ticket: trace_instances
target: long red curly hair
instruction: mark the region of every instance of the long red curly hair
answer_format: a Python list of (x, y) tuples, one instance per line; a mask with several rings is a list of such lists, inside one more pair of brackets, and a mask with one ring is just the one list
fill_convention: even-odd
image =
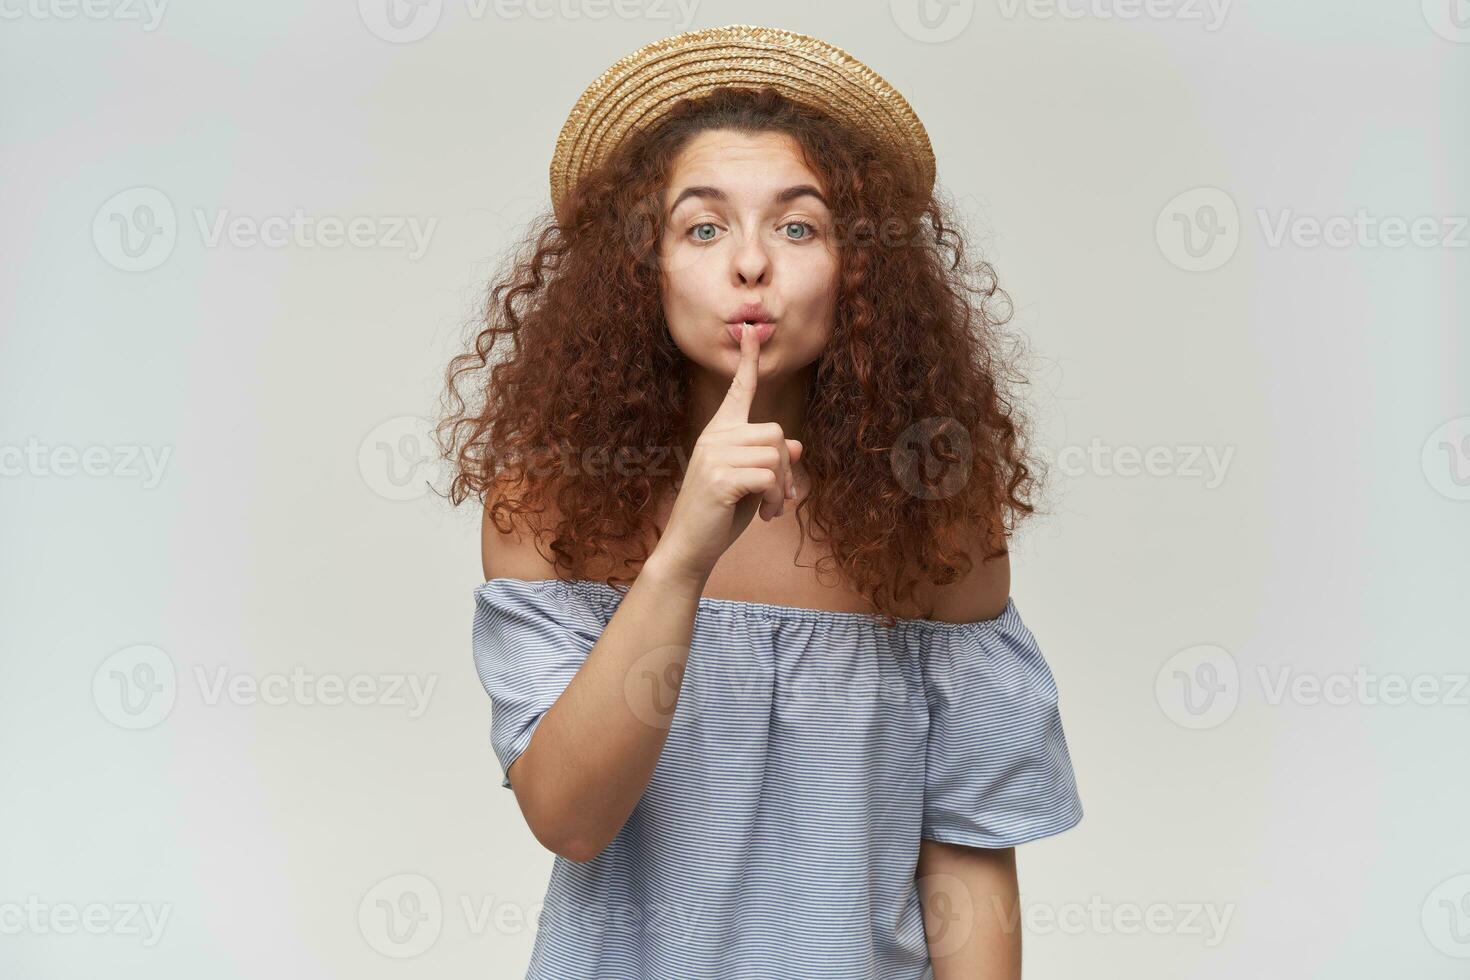
[[(988, 262), (969, 263), (947, 207), (888, 151), (820, 112), (767, 89), (722, 88), (702, 98), (684, 100), (657, 123), (627, 138), (600, 167), (576, 183), (564, 203), (564, 223), (547, 211), (533, 222), (506, 275), (491, 288), (469, 349), (450, 361), (435, 439), (453, 474), (447, 493), (454, 506), (474, 494), (503, 533), (520, 517), (539, 543), (548, 538), (558, 576), (583, 579), (596, 561), (631, 568), (597, 577), (616, 587), (630, 583), (658, 537), (650, 506), (673, 491), (687, 453), (687, 361), (668, 333), (661, 302), (658, 247), (664, 231), (663, 195), (676, 154), (695, 133), (714, 128), (789, 134), (828, 191), (839, 255), (835, 321), (809, 388), (802, 461), (812, 486), (795, 510), (803, 538), (828, 544), (818, 574), (836, 571), (890, 626), (923, 578), (940, 587), (969, 572), (975, 547), (986, 558), (1001, 555), (1020, 518), (1033, 513), (1039, 465), (1024, 449), (1026, 422), (1008, 393), (1020, 342), (998, 330), (1010, 317), (1010, 303)], [(555, 503), (555, 527), (541, 522), (547, 500)], [(581, 465), (590, 449), (600, 465)]]

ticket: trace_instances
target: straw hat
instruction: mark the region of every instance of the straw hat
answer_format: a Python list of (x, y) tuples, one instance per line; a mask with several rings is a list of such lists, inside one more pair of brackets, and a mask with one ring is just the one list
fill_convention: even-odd
[(903, 96), (874, 71), (843, 50), (820, 39), (785, 30), (749, 25), (731, 25), (679, 34), (648, 44), (617, 61), (590, 84), (573, 106), (558, 137), (550, 168), (551, 198), (559, 220), (567, 194), (581, 177), (595, 169), (630, 132), (653, 124), (683, 98), (700, 96), (720, 87), (772, 87), (793, 100), (818, 108), (896, 151), (901, 159), (909, 160), (928, 188), (933, 186), (936, 159), (923, 124)]

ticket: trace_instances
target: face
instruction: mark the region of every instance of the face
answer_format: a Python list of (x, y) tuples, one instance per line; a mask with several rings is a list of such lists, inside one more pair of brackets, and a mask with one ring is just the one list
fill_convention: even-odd
[[(739, 358), (740, 319), (753, 317), (762, 322), (759, 374), (761, 378), (790, 374), (814, 361), (828, 342), (833, 326), (838, 258), (832, 238), (832, 217), (823, 198), (822, 181), (802, 162), (797, 142), (785, 134), (708, 130), (693, 137), (675, 159), (663, 204), (669, 217), (660, 252), (663, 309), (674, 342), (691, 361), (723, 378), (733, 377)], [(743, 309), (747, 304), (763, 308), (763, 313)]]

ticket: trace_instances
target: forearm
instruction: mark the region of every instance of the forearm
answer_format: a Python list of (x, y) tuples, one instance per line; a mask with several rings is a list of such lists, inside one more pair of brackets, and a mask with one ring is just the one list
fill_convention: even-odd
[(529, 745), (512, 764), (509, 776), (524, 814), (535, 836), (555, 852), (576, 860), (588, 860), (601, 851), (617, 834), (643, 794), (660, 757), (676, 705), (703, 583), (666, 571), (655, 549), (569, 685), (542, 717)]
[(1022, 939), (1014, 848), (990, 849), (954, 845), (922, 839), (916, 878), (919, 887), (935, 980), (1020, 980)]

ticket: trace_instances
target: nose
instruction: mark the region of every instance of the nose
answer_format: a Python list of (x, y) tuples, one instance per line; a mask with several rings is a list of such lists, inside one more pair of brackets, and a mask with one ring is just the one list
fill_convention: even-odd
[(770, 275), (771, 260), (766, 246), (759, 234), (746, 234), (738, 243), (732, 255), (732, 272), (737, 285), (754, 285), (767, 283)]

